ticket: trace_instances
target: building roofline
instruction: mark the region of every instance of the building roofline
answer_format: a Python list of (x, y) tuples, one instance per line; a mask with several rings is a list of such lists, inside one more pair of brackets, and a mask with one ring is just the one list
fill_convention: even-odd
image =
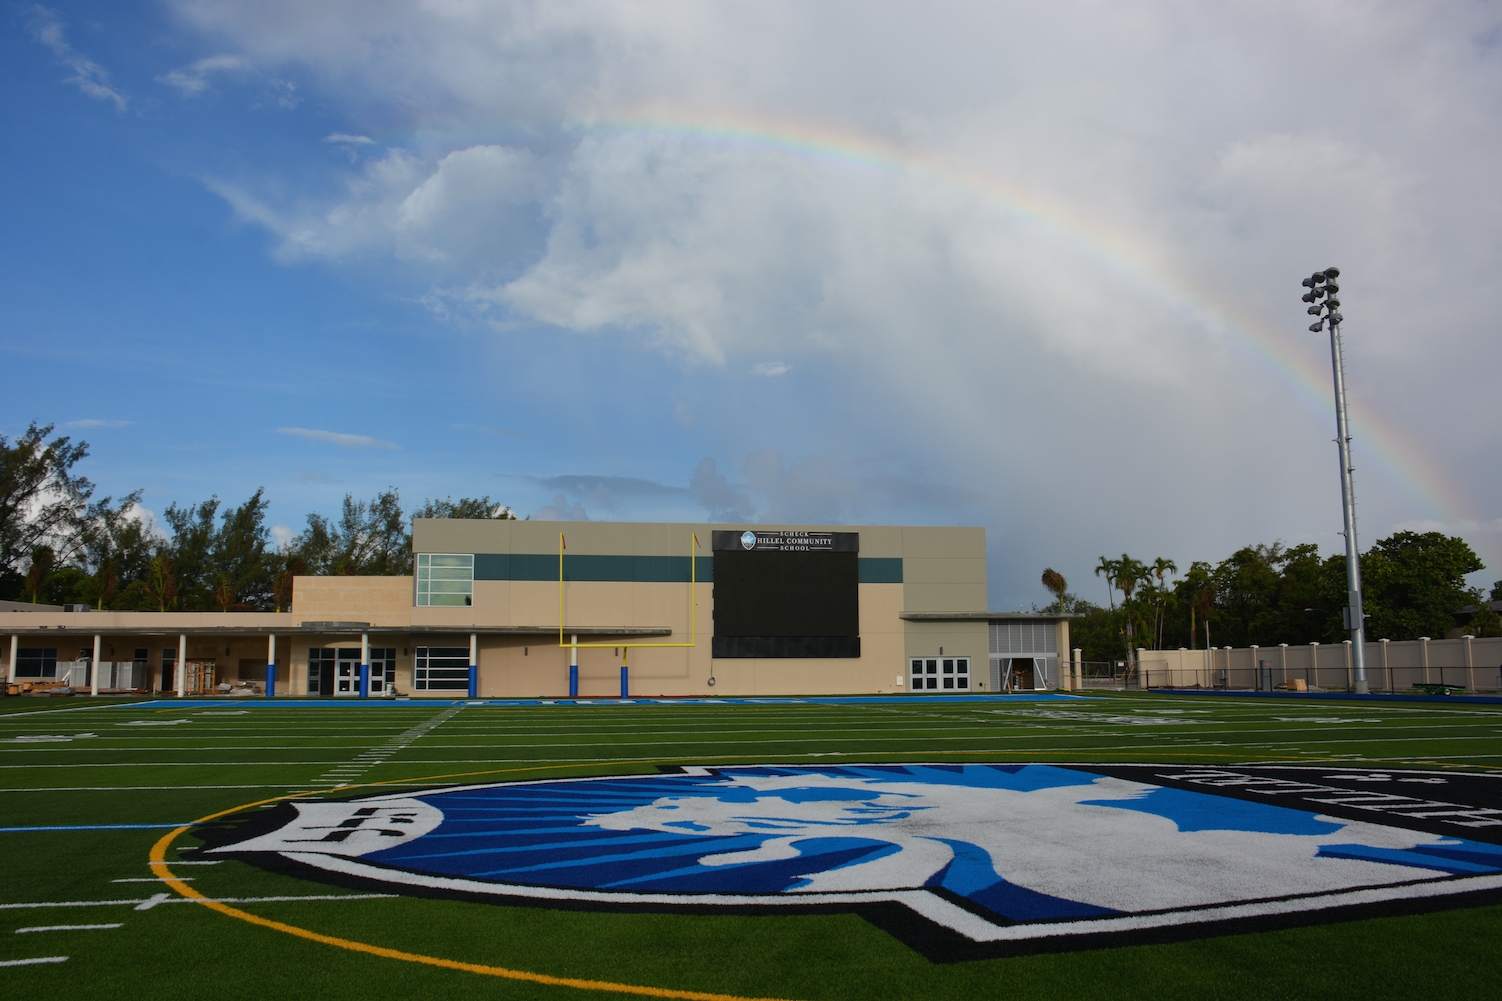
[(955, 612), (927, 612), (905, 611), (899, 613), (899, 618), (910, 621), (964, 621), (1041, 620), (1050, 621), (1067, 620), (1079, 616), (1075, 613), (1041, 612), (959, 611)]

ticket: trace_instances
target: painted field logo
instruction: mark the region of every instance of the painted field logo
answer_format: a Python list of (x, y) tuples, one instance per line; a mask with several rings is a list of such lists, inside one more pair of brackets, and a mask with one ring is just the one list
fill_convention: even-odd
[(342, 801), (285, 803), (260, 833), (223, 831), (211, 851), (295, 862), (334, 882), (517, 902), (636, 908), (810, 908), (855, 910), (934, 958), (948, 959), (1178, 937), (1476, 901), (1502, 892), (1502, 811), (1473, 803), (1495, 795), (1495, 785), (1470, 790), (1471, 805), (1435, 798), (1435, 785), (1373, 789), (1382, 783), (1450, 781), (1349, 771), (978, 765), (756, 766), (685, 770), (673, 774), (471, 786)]

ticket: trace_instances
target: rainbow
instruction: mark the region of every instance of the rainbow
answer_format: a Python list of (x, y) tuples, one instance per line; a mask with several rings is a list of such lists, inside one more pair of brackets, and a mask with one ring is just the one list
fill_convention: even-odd
[[(579, 121), (577, 127), (584, 132), (675, 136), (689, 141), (759, 152), (772, 151), (841, 169), (892, 175), (915, 174), (983, 196), (1013, 215), (1052, 232), (1154, 293), (1181, 314), (1188, 314), (1204, 331), (1222, 333), (1238, 350), (1283, 384), (1314, 414), (1328, 418), (1333, 433), (1331, 372), (1289, 348), (1269, 326), (1205, 298), (1200, 290), (1153, 259), (1148, 250), (1057, 203), (982, 171), (864, 135), (746, 116), (701, 117), (645, 113), (639, 115)], [(1354, 447), (1376, 463), (1384, 477), (1417, 504), (1419, 516), (1450, 523), (1476, 520), (1473, 505), (1413, 437), (1373, 409), (1352, 404)]]

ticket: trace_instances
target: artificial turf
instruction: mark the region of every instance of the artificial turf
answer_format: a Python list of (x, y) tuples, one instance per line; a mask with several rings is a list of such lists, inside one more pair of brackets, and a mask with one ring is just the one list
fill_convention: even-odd
[[(1211, 698), (1106, 692), (1090, 699), (981, 699), (951, 702), (569, 705), (175, 703), (21, 699), (0, 701), (0, 840), (6, 861), (0, 881), (0, 961), (67, 956), (66, 962), (0, 968), (6, 996), (124, 998), (615, 997), (356, 953), (258, 926), (174, 898), (144, 910), (134, 909), (164, 888), (149, 880), (148, 851), (170, 828), (37, 830), (46, 827), (181, 824), (250, 802), (342, 785), (383, 788), (654, 771), (667, 764), (902, 762), (1285, 763), (1480, 771), (1502, 767), (1502, 706)], [(752, 997), (804, 998), (1381, 998), (1502, 996), (1495, 973), (1502, 907), (1481, 907), (1132, 947), (935, 964), (854, 914), (607, 913), (393, 896), (381, 899), (264, 901), (234, 904), (245, 912), (333, 936), (409, 952), (555, 976)], [(229, 860), (173, 870), (213, 898), (338, 896), (355, 892)], [(21, 928), (118, 923), (121, 927), (13, 933)], [(172, 842), (169, 860), (198, 845), (191, 831)], [(99, 902), (89, 906), (26, 907), (17, 904)]]

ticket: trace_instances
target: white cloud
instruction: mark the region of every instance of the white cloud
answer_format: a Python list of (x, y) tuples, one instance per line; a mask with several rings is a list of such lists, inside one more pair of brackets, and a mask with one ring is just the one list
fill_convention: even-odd
[(65, 25), (59, 13), (40, 5), (32, 4), (26, 11), (27, 25), (34, 39), (50, 50), (59, 61), (73, 71), (73, 76), (66, 78), (65, 82), (72, 84), (88, 97), (114, 103), (118, 111), (124, 112), (130, 98), (111, 86), (109, 72), (97, 63), (75, 50), (66, 40)]
[(220, 54), (200, 59), (187, 66), (156, 77), (158, 82), (177, 88), (184, 97), (196, 97), (211, 87), (210, 77), (215, 74), (243, 74), (251, 68), (251, 62), (242, 56), (230, 54)]
[(132, 425), (132, 421), (125, 420), (87, 419), (80, 419), (67, 422), (64, 426), (71, 429), (94, 428), (118, 428)]
[(290, 526), (279, 523), (270, 527), (269, 532), (278, 550), (288, 547), (297, 534)]
[(308, 440), (332, 444), (345, 449), (373, 448), (391, 450), (397, 450), (401, 447), (392, 442), (368, 436), (294, 427), (277, 428), (278, 433), (304, 438)]
[(272, 232), (279, 260), (390, 264), (445, 322), (623, 339), (714, 377), (793, 363), (822, 392), (794, 398), (792, 380), (740, 388), (727, 376), (673, 415), (708, 440), (690, 453), (750, 456), (723, 489), (746, 496), (759, 516), (969, 516), (988, 524), (1001, 569), (1032, 589), (1045, 562), (1079, 578), (1101, 552), (1161, 552), (1179, 559), (1216, 558), (1249, 540), (1331, 536), (1327, 354), (1305, 328), (1297, 281), (1316, 267), (1342, 267), (1364, 524), (1493, 522), (1502, 488), (1489, 374), (1502, 369), (1502, 342), (1491, 335), (1502, 292), (1491, 277), (1502, 260), (1502, 211), (1493, 176), (1502, 152), (1502, 57), (1495, 10), (1482, 6), (1025, 4), (867, 7), (857, 19), (837, 4), (460, 4), (381, 8), (351, 2), (254, 8), (211, 0), (182, 0), (182, 17), (257, 65), (295, 65), (341, 122), (399, 115), (423, 141), (377, 151), (318, 186), (268, 171), (212, 183), (241, 215)]
[(785, 375), (792, 369), (789, 365), (780, 361), (760, 362), (752, 367), (752, 373), (757, 376), (774, 377)]
[(357, 135), (335, 132), (324, 137), (323, 141), (327, 143), (362, 145), (373, 144), (374, 140), (369, 137), (362, 135)]

